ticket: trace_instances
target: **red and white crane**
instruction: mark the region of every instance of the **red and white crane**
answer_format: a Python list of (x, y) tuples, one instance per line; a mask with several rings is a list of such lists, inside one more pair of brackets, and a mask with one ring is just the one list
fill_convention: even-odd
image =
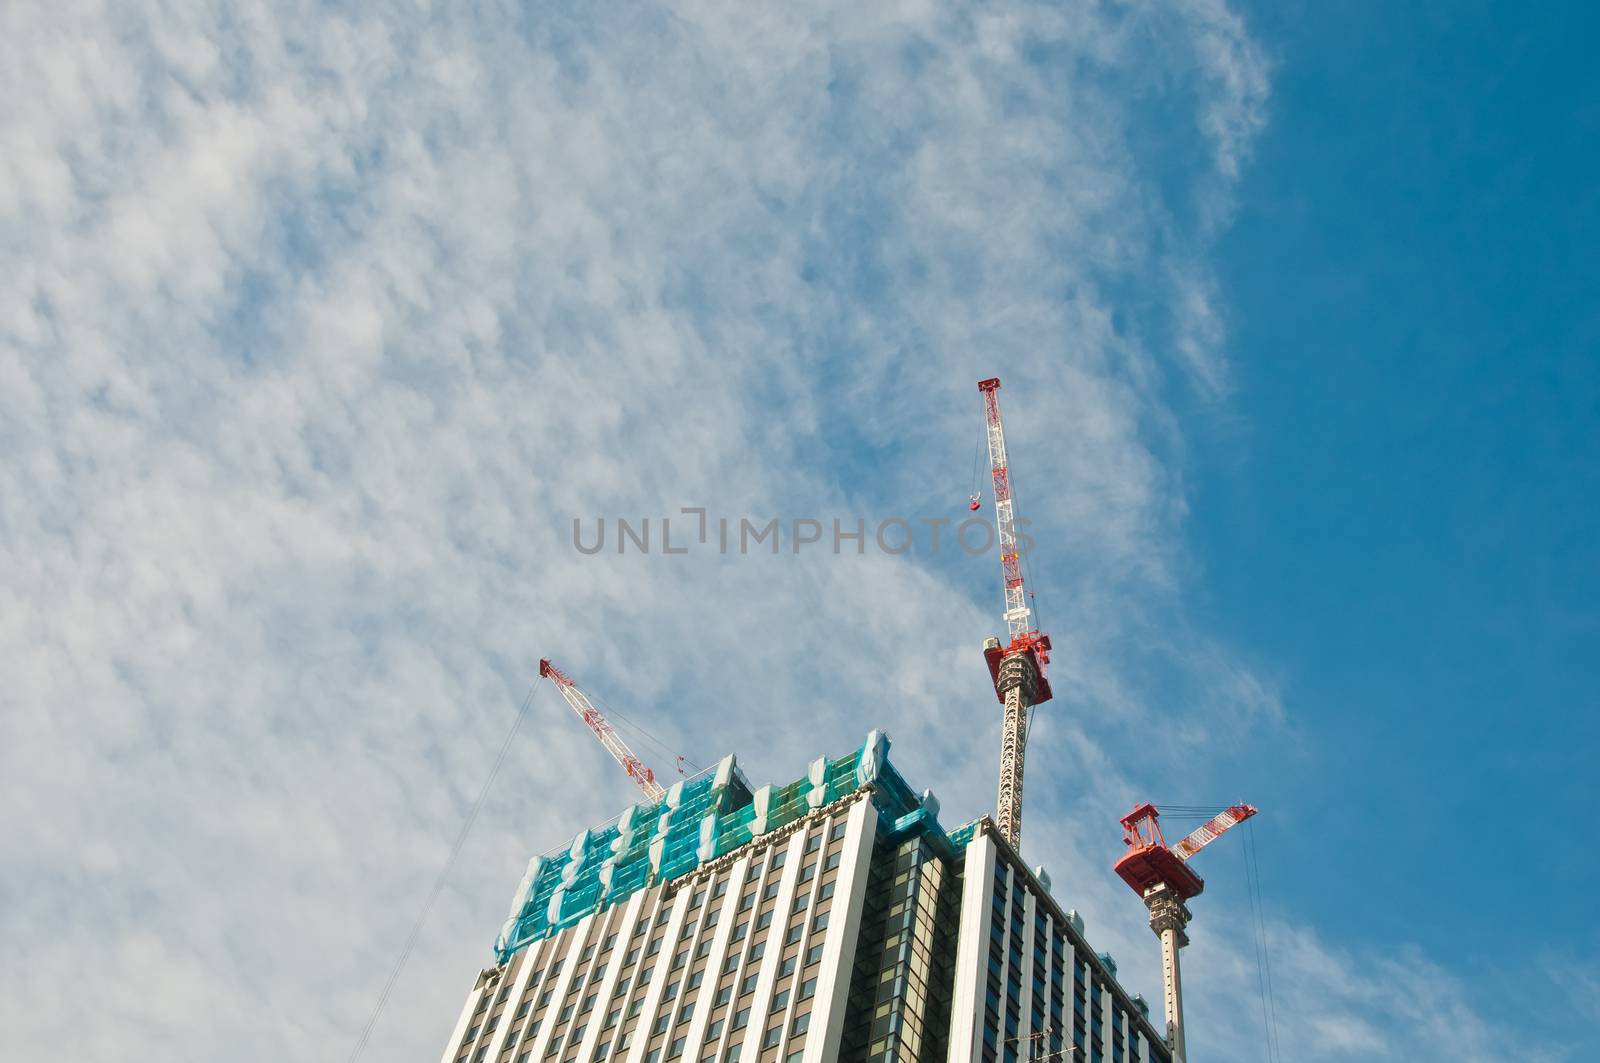
[(1167, 847), (1158, 822), (1159, 810), (1148, 802), (1135, 808), (1121, 820), (1128, 851), (1114, 864), (1114, 870), (1142, 899), (1150, 912), (1150, 927), (1161, 940), (1164, 1008), (1168, 1039), (1174, 1063), (1183, 1063), (1185, 1056), (1179, 950), (1188, 944), (1186, 928), (1191, 916), (1185, 902), (1201, 893), (1205, 884), (1186, 862), (1232, 827), (1257, 814), (1256, 807), (1240, 803), (1225, 808), (1174, 845)]
[(645, 795), (653, 800), (658, 800), (664, 796), (665, 790), (655, 779), (654, 773), (635, 756), (605, 717), (567, 675), (553, 665), (547, 657), (540, 660), (539, 674), (553, 683), (567, 702), (604, 747), (617, 761)]
[(1051, 639), (1034, 628), (1022, 573), (1009, 468), (998, 398), (999, 378), (990, 378), (977, 383), (984, 403), (997, 539), (1001, 561), (1008, 643), (1003, 646), (997, 637), (986, 640), (984, 653), (999, 701), (1004, 705), (1001, 764), (996, 811), (997, 826), (1014, 849), (1019, 849), (1028, 709), (1051, 699), (1052, 693), (1046, 674)]

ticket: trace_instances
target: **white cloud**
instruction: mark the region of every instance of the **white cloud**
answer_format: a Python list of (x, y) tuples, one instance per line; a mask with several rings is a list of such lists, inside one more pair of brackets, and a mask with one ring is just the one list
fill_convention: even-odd
[[(373, 13), (299, 6), (167, 4), (159, 15), (86, 2), (6, 8), (0, 69), (0, 269), (0, 658), (6, 675), (0, 767), (7, 784), (0, 1026), (21, 1058), (47, 1058), (70, 1029), (77, 1058), (326, 1059), (352, 1042), (541, 653), (703, 761), (736, 748), (757, 777), (787, 777), (881, 722), (912, 780), (938, 786), (952, 820), (987, 805), (994, 724), (973, 644), (994, 624), (993, 573), (943, 558), (577, 556), (568, 541), (572, 516), (661, 516), (689, 504), (758, 517), (959, 513), (978, 416), (972, 380), (1005, 377), (1028, 510), (1050, 542), (1043, 584), (1073, 588), (1052, 614), (1062, 688), (1116, 727), (1151, 711), (1117, 641), (1161, 639), (1218, 718), (1274, 719), (1272, 688), (1204, 639), (1147, 618), (1181, 584), (1182, 432), (1163, 396), (1174, 378), (1220, 391), (1227, 377), (1201, 225), (1182, 229), (1125, 129), (1128, 100), (1161, 85), (1180, 95), (1216, 161), (1195, 192), (1220, 204), (1261, 120), (1265, 74), (1242, 26), (1220, 6), (683, 5), (672, 11), (580, 5)], [(546, 694), (390, 1005), (367, 1058), (435, 1053), (528, 854), (614, 813), (629, 793), (602, 754)], [(1142, 932), (1103, 876), (1076, 871), (1104, 848), (1099, 825), (1131, 792), (1089, 730), (1062, 713), (1053, 751), (1082, 770), (1054, 791), (1036, 771), (1029, 793), (1065, 840), (1041, 842), (1131, 957)], [(1161, 334), (1186, 337), (1174, 357), (1149, 346)]]

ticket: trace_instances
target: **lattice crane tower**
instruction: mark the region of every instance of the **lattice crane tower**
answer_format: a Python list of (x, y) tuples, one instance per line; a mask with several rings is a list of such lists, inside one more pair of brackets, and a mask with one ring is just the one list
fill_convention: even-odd
[(1033, 620), (1024, 585), (1015, 526), (1014, 505), (1001, 415), (998, 400), (999, 378), (990, 378), (977, 383), (984, 402), (997, 538), (1001, 559), (1008, 643), (1003, 647), (997, 637), (986, 640), (984, 652), (1004, 714), (996, 822), (1013, 849), (1020, 849), (1024, 766), (1029, 708), (1049, 700), (1053, 694), (1045, 674), (1051, 640), (1032, 626)]

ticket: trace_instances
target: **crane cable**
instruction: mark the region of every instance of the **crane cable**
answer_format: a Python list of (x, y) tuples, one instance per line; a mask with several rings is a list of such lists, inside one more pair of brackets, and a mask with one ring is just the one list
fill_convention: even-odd
[(1258, 986), (1262, 1007), (1263, 1029), (1268, 1061), (1282, 1062), (1281, 1045), (1279, 1039), (1269, 953), (1267, 945), (1265, 921), (1253, 821), (1247, 821), (1243, 849), (1245, 862), (1247, 890), (1250, 898), (1252, 925), (1258, 971)]
[(348, 1059), (348, 1063), (356, 1063), (364, 1051), (394, 987), (415, 945), (422, 926), (441, 892), (472, 828), (485, 802), (490, 789), (507, 758), (515, 738), (528, 714), (542, 683), (536, 679), (526, 694), (516, 715), (512, 721), (494, 761), (462, 825), (431, 889), (427, 895), (382, 989), (375, 1006)]
[(675, 764), (687, 764), (698, 773), (705, 769), (682, 753), (680, 753), (637, 723), (617, 711), (606, 701), (594, 693), (585, 691), (586, 695), (602, 707), (608, 720), (614, 719), (622, 722), (632, 731), (656, 747), (657, 751), (665, 753), (668, 757), (673, 758)]
[(978, 501), (981, 497), (978, 490), (978, 478), (979, 462), (987, 442), (987, 430), (978, 437), (977, 447), (975, 449), (969, 493), (969, 502)]

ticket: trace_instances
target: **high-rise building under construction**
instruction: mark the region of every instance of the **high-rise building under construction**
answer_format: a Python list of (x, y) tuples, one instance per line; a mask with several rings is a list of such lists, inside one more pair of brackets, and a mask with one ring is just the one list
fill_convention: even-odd
[(1072, 1061), (1076, 1063), (1169, 1063), (1170, 1056), (1143, 1003), (1117, 984), (1115, 963), (1086, 944), (1082, 920), (1053, 900), (1047, 875), (1027, 868), (988, 816), (946, 832), (933, 794), (913, 791), (888, 759), (889, 739), (874, 731), (859, 751), (813, 762), (804, 777), (786, 785), (751, 788), (732, 757), (531, 862), (495, 946), (496, 964), (478, 974), (440, 1063), (668, 1063), (886, 1061)]

